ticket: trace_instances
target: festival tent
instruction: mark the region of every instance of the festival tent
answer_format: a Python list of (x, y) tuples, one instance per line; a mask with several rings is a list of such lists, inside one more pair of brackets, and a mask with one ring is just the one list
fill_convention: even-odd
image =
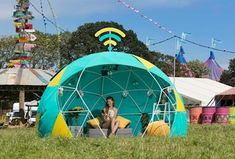
[[(108, 96), (112, 96), (115, 100), (115, 104), (118, 110), (118, 114), (130, 120), (131, 122), (130, 126), (132, 129), (135, 136), (140, 135), (142, 127), (141, 122), (141, 117), (142, 113), (147, 113), (150, 117), (149, 123), (161, 120), (168, 124), (170, 128), (170, 136), (185, 136), (187, 132), (187, 122), (185, 109), (181, 98), (169, 78), (158, 68), (149, 62), (137, 56), (131, 54), (119, 52), (104, 52), (100, 53), (95, 53), (81, 58), (64, 67), (51, 81), (47, 87), (41, 99), (38, 111), (38, 130), (40, 136), (56, 136), (71, 137), (72, 135), (68, 126), (74, 125), (78, 125), (82, 128), (86, 128), (88, 119), (93, 119), (101, 114), (101, 111), (105, 104), (105, 98)], [(81, 109), (78, 120), (67, 124), (69, 110), (79, 106)], [(163, 103), (163, 97), (166, 102)], [(99, 127), (100, 131), (103, 130)]]
[(231, 99), (235, 99), (235, 87), (231, 88), (221, 93), (216, 95), (216, 98)]
[(179, 77), (170, 77), (170, 80), (175, 83), (174, 84), (177, 90), (183, 98), (184, 102), (185, 105), (188, 106), (192, 105), (207, 106), (207, 105), (211, 106), (215, 106), (216, 103), (214, 99), (215, 95), (219, 94), (231, 88), (233, 88), (232, 87), (222, 83), (206, 78), (199, 78)]
[(220, 105), (231, 106), (235, 106), (235, 87), (231, 88), (223, 92), (218, 94), (215, 96), (215, 100), (218, 102), (216, 103)]
[(21, 104), (20, 105), (22, 109), (24, 106), (24, 101), (29, 101), (34, 100), (38, 98), (38, 96), (41, 96), (48, 83), (49, 83), (51, 78), (53, 77), (55, 73), (54, 72), (49, 70), (35, 69), (12, 68), (11, 68), (8, 68), (4, 69), (0, 69), (0, 113), (4, 113), (5, 111), (9, 111), (9, 109), (12, 109), (12, 102), (9, 101), (17, 101)]
[(185, 53), (183, 48), (184, 47), (180, 46), (180, 50), (178, 54), (177, 53), (176, 58), (180, 63), (181, 64), (186, 64), (187, 62), (184, 56)]
[(209, 70), (209, 78), (216, 81), (219, 81), (221, 76), (223, 72), (223, 68), (219, 65), (215, 59), (214, 53), (211, 50), (210, 55), (210, 57), (208, 59), (205, 63), (205, 65)]

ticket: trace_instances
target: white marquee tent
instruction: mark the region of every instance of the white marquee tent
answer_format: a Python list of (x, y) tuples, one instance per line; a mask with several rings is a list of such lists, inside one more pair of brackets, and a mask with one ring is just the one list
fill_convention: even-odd
[[(227, 90), (231, 88), (233, 88), (229, 86), (206, 78), (192, 78), (176, 77), (175, 80), (175, 84), (176, 88), (183, 97), (185, 102), (185, 105), (194, 105), (207, 106), (209, 103), (209, 106), (215, 105), (214, 97), (218, 94)], [(172, 77), (171, 76), (171, 81), (174, 82), (174, 78)]]

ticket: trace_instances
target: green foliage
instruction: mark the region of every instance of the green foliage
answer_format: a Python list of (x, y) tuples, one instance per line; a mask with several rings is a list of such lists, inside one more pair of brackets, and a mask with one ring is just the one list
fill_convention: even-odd
[(71, 39), (72, 33), (70, 32), (63, 32), (61, 35), (60, 48), (59, 46), (60, 50), (60, 60), (59, 58), (60, 63), (60, 67), (61, 67), (71, 62), (70, 60), (69, 62), (67, 58), (65, 58), (65, 55), (69, 55), (67, 54), (72, 53), (71, 50), (69, 50), (67, 49), (69, 44), (69, 40)]
[(0, 68), (4, 67), (4, 66), (9, 59), (10, 61), (10, 59), (14, 54), (14, 49), (16, 41), (16, 38), (12, 36), (7, 36), (9, 37), (1, 37), (0, 40)]
[[(33, 57), (32, 61), (34, 68), (38, 68), (45, 69), (54, 68), (57, 70), (66, 65), (79, 58), (88, 54), (91, 54), (96, 52), (107, 51), (107, 47), (106, 47), (94, 36), (97, 31), (105, 27), (115, 27), (125, 32), (126, 36), (114, 49), (114, 51), (121, 51), (131, 53), (139, 56), (151, 62), (157, 66), (165, 72), (168, 76), (173, 76), (174, 72), (174, 57), (157, 52), (151, 51), (146, 46), (142, 41), (138, 40), (136, 33), (131, 30), (125, 30), (122, 25), (114, 22), (97, 22), (95, 23), (88, 23), (78, 27), (76, 31), (72, 32), (65, 32), (60, 35), (60, 40), (58, 40), (58, 36), (54, 34), (46, 34), (38, 31), (34, 33), (37, 37), (35, 44), (38, 46), (32, 50)], [(9, 37), (5, 38), (0, 38), (0, 50), (5, 49), (12, 53), (7, 53), (7, 58), (3, 52), (0, 52), (0, 57), (5, 57), (0, 59), (0, 66), (4, 62), (8, 62), (10, 58), (14, 55), (13, 50), (15, 43), (16, 39)], [(187, 69), (186, 67), (179, 65), (181, 64), (176, 60), (176, 76), (188, 76)]]
[(229, 65), (228, 70), (225, 70), (221, 76), (220, 81), (221, 82), (223, 83), (234, 87), (235, 85), (235, 58), (233, 59), (231, 59)]
[(231, 59), (229, 65), (229, 70), (231, 74), (232, 77), (235, 77), (235, 58), (233, 59)]
[(188, 61), (188, 66), (192, 71), (194, 74), (196, 78), (200, 78), (204, 76), (209, 74), (209, 70), (208, 69), (204, 64), (204, 63), (199, 60), (193, 60), (189, 62)]
[(52, 67), (56, 61), (57, 57), (56, 56), (58, 45), (57, 35), (45, 34), (38, 31), (34, 34), (37, 36), (37, 41), (36, 39), (35, 44), (38, 46), (32, 50), (33, 58), (33, 65), (35, 68), (39, 68), (43, 69)]
[(115, 137), (110, 139), (98, 138), (99, 139), (93, 138), (79, 137), (74, 139), (52, 138), (39, 138), (36, 134), (34, 129), (10, 129), (0, 130), (0, 143), (1, 147), (0, 156), (5, 159), (30, 159), (34, 158), (41, 159), (39, 158), (56, 159), (75, 159), (79, 158), (86, 159), (91, 159), (95, 158), (100, 159), (109, 158), (118, 159), (126, 158), (130, 159), (145, 158), (163, 159), (161, 158), (174, 159), (206, 159), (211, 158), (216, 159), (235, 158), (234, 148), (235, 142), (235, 125), (218, 125), (214, 124), (209, 126), (197, 125), (190, 125), (188, 136), (184, 138), (170, 138), (148, 137), (141, 138), (139, 137), (127, 138)]
[(64, 58), (59, 54), (62, 52), (67, 50), (64, 50), (64, 46), (66, 46), (71, 34), (70, 32), (65, 32), (60, 35), (60, 40), (59, 40), (57, 35), (53, 34), (46, 34), (38, 31), (34, 34), (37, 36), (37, 41), (36, 39), (35, 44), (38, 46), (32, 51), (33, 57), (33, 65), (35, 68), (39, 68), (46, 69), (50, 68), (54, 66), (61, 65), (62, 62), (63, 64), (63, 60), (62, 61), (60, 60)]
[(123, 38), (121, 43), (119, 43), (117, 47), (113, 50), (128, 52), (135, 54), (142, 57), (147, 57), (148, 55), (148, 49), (144, 43), (138, 40), (137, 35), (131, 30), (125, 30), (122, 25), (117, 24), (119, 23), (111, 22), (97, 22), (95, 23), (88, 23), (81, 26), (74, 32), (72, 33), (71, 37), (68, 41), (67, 46), (64, 47), (65, 51), (63, 53), (63, 57), (69, 62), (76, 60), (78, 58), (87, 54), (91, 54), (97, 52), (107, 51), (107, 47), (105, 46), (94, 36), (97, 31), (105, 27), (114, 27), (119, 29), (125, 32), (127, 38)]

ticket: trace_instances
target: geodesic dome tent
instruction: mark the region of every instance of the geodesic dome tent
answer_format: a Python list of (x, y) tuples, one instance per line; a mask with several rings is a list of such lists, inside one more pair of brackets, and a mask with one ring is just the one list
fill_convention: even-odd
[[(131, 54), (119, 52), (103, 52), (89, 55), (79, 59), (64, 67), (51, 81), (47, 87), (41, 99), (38, 111), (38, 131), (41, 136), (59, 136), (72, 137), (69, 127), (67, 126), (78, 125), (82, 128), (88, 126), (86, 121), (100, 115), (105, 103), (105, 98), (108, 96), (112, 96), (115, 100), (115, 104), (118, 110), (118, 114), (130, 120), (131, 121), (130, 126), (132, 129), (135, 136), (140, 134), (142, 127), (140, 122), (142, 113), (147, 113), (150, 117), (150, 123), (155, 121), (162, 120), (170, 126), (170, 136), (185, 136), (187, 132), (187, 125), (186, 114), (184, 106), (180, 96), (175, 89), (169, 78), (158, 68), (149, 62), (137, 56)], [(69, 110), (79, 106), (83, 109), (80, 112), (79, 117), (76, 121), (69, 124), (67, 123)], [(165, 98), (164, 103), (161, 98)]]

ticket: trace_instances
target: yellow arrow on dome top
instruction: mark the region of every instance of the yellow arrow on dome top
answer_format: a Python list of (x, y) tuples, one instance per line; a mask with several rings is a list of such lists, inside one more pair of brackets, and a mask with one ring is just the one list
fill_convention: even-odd
[(116, 28), (111, 27), (108, 27), (104, 28), (100, 30), (97, 32), (96, 31), (95, 37), (97, 37), (106, 32), (113, 32), (118, 34), (124, 38), (126, 36), (125, 33), (120, 30)]

